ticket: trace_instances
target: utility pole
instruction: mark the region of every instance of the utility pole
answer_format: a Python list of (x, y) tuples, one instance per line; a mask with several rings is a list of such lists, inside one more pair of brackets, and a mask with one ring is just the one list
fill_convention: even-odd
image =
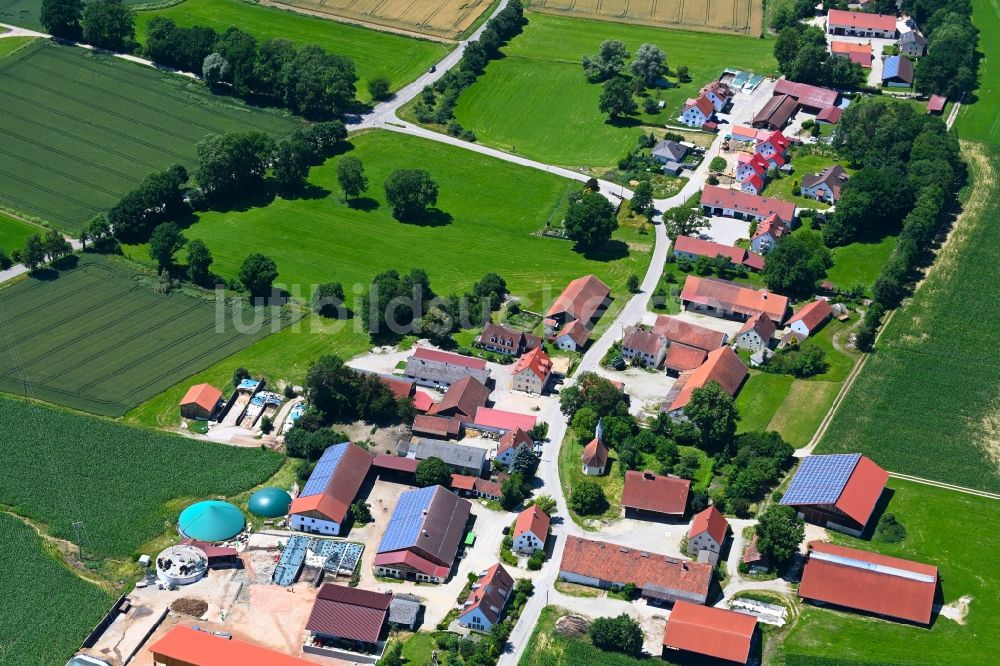
[(84, 526), (84, 523), (79, 521), (71, 523), (76, 533), (76, 539), (78, 547), (78, 556), (81, 562), (83, 561), (82, 542), (82, 534)]

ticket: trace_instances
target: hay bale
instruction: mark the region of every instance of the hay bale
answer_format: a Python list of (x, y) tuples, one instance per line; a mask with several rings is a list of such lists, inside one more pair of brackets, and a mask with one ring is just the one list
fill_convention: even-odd
[(590, 623), (588, 619), (582, 616), (573, 614), (561, 617), (557, 621), (555, 625), (555, 629), (558, 634), (569, 637), (578, 638), (583, 636), (588, 633)]
[(202, 617), (208, 611), (208, 604), (204, 600), (189, 598), (179, 598), (171, 603), (170, 609), (175, 612), (181, 613), (198, 618)]

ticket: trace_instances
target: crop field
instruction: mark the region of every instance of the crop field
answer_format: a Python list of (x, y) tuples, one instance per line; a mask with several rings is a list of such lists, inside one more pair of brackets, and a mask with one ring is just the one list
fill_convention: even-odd
[(530, 7), (533, 11), (577, 17), (685, 30), (736, 33), (757, 37), (762, 33), (763, 0), (531, 0)]
[(1000, 490), (1000, 359), (990, 343), (1000, 323), (1000, 302), (992, 269), (1000, 257), (1000, 203), (997, 196), (996, 165), (1000, 159), (1000, 148), (964, 142), (963, 151), (969, 163), (973, 181), (962, 218), (928, 276), (910, 301), (893, 315), (867, 364), (841, 405), (818, 449), (824, 452), (861, 451), (890, 470), (993, 491)]
[[(831, 533), (834, 540), (845, 545), (931, 564), (939, 567), (944, 604), (953, 605), (964, 596), (969, 599), (968, 614), (962, 624), (943, 616), (935, 617), (930, 629), (803, 604), (801, 614), (779, 649), (776, 663), (801, 665), (826, 663), (870, 665), (903, 664), (925, 666), (947, 664), (966, 666), (994, 663), (1000, 648), (1000, 635), (995, 626), (1000, 607), (1000, 587), (996, 578), (984, 570), (984, 563), (1000, 546), (996, 527), (1000, 522), (1000, 503), (994, 500), (891, 478), (887, 486), (894, 492), (887, 508), (907, 530), (907, 537), (898, 544), (879, 543)], [(952, 532), (957, 517), (974, 516), (973, 520), (962, 520), (962, 537), (957, 540)]]
[(6, 251), (9, 257), (11, 251), (15, 249), (23, 248), (27, 238), (34, 234), (43, 234), (45, 229), (21, 221), (6, 215), (0, 213), (0, 249)]
[(134, 188), (144, 176), (177, 162), (193, 168), (196, 143), (211, 133), (257, 130), (284, 136), (299, 124), (288, 116), (252, 108), (211, 95), (200, 83), (122, 60), (48, 42), (37, 42), (0, 61), (0, 140), (5, 158), (0, 167), (0, 205), (50, 222), (69, 232), (78, 231), (88, 219), (117, 202), (121, 195)]
[(491, 0), (440, 0), (433, 2), (406, 0), (273, 0), (278, 3), (328, 15), (332, 18), (340, 18), (447, 39), (457, 39), (475, 24), (479, 17), (492, 6)]
[(417, 39), (250, 3), (243, 0), (185, 0), (178, 4), (159, 9), (137, 12), (136, 17), (137, 40), (144, 44), (148, 24), (154, 17), (163, 16), (184, 27), (198, 25), (212, 27), (219, 33), (234, 25), (260, 39), (286, 38), (297, 44), (316, 44), (334, 53), (350, 57), (354, 61), (358, 78), (358, 96), (363, 102), (369, 99), (366, 82), (375, 77), (386, 77), (394, 91), (412, 81), (447, 54), (451, 47), (431, 41)]
[(217, 328), (217, 306), (208, 300), (179, 293), (160, 295), (128, 270), (110, 260), (88, 255), (57, 277), (32, 278), (0, 291), (0, 328), (4, 333), (0, 347), (0, 390), (39, 399), (106, 416), (120, 416), (129, 409), (206, 366), (228, 356), (272, 332), (271, 327), (279, 324), (266, 315), (242, 333), (233, 325), (228, 306), (223, 328)]
[(997, 37), (1000, 32), (1000, 6), (990, 0), (972, 0), (973, 12), (973, 22), (980, 32), (978, 50), (984, 56), (979, 63), (979, 86), (972, 96), (974, 103), (968, 103), (971, 99), (966, 99), (959, 111), (955, 126), (960, 138), (968, 140), (1000, 145), (1000, 116), (996, 113), (1000, 105), (1000, 41)]
[(79, 577), (58, 560), (58, 554), (51, 552), (32, 528), (13, 516), (0, 512), (0, 533), (3, 539), (3, 547), (0, 551), (0, 587), (4, 592), (0, 599), (0, 666), (23, 666), (29, 664), (63, 664), (79, 647), (83, 640), (112, 605), (114, 598), (108, 591)]
[[(687, 98), (695, 94), (706, 82), (717, 79), (725, 67), (736, 67), (764, 74), (774, 70), (773, 41), (738, 36), (659, 29), (642, 26), (577, 19), (531, 12), (524, 30), (503, 49), (505, 57), (489, 62), (483, 75), (461, 95), (454, 115), (463, 126), (472, 129), (481, 143), (541, 161), (571, 167), (609, 167), (635, 145), (636, 138), (647, 129), (640, 125), (645, 122), (670, 123)], [(581, 65), (582, 56), (595, 53), (605, 39), (621, 39), (632, 54), (642, 43), (655, 43), (665, 51), (671, 69), (686, 65), (693, 80), (654, 92), (665, 102), (665, 111), (652, 118), (640, 116), (612, 125), (598, 109), (602, 85), (588, 82)]]

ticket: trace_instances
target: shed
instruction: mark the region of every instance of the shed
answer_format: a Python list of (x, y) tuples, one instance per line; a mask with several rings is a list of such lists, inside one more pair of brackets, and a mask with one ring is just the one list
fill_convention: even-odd
[(180, 411), (182, 418), (204, 420), (210, 420), (217, 409), (222, 398), (222, 392), (209, 384), (200, 384), (191, 386), (179, 403)]

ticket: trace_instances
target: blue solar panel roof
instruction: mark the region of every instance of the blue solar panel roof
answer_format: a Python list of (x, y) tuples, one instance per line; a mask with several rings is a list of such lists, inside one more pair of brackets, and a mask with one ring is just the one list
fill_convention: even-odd
[(808, 456), (804, 459), (783, 496), (780, 503), (784, 505), (795, 505), (818, 504), (822, 505), (835, 504), (860, 459), (861, 453)]
[(300, 497), (306, 497), (324, 492), (332, 475), (335, 473), (336, 469), (350, 444), (346, 442), (327, 448), (317, 463), (309, 479), (300, 493)]
[(437, 485), (409, 491), (401, 495), (391, 517), (377, 551), (379, 553), (395, 551), (411, 547), (415, 545), (424, 521), (423, 511), (427, 510), (436, 491)]

